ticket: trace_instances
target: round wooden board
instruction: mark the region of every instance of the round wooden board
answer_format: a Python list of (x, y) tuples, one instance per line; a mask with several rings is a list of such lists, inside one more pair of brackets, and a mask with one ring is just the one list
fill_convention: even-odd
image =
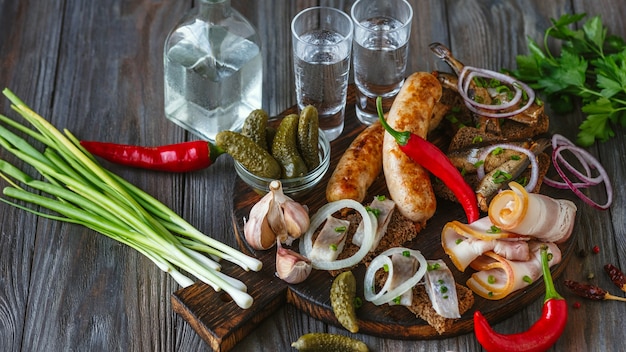
[[(379, 306), (366, 302), (357, 312), (360, 325), (360, 333), (389, 338), (404, 339), (433, 339), (450, 337), (471, 332), (473, 328), (473, 313), (479, 309), (492, 324), (507, 318), (544, 294), (544, 285), (540, 279), (526, 289), (518, 291), (501, 300), (495, 301), (487, 300), (475, 295), (475, 303), (472, 308), (455, 321), (451, 329), (443, 334), (439, 334), (423, 320), (418, 318), (405, 307), (387, 305)], [(404, 246), (420, 250), (427, 259), (444, 259), (451, 269), (457, 282), (464, 285), (472, 272), (470, 268), (464, 273), (457, 271), (443, 250), (440, 240), (441, 230), (446, 223), (453, 220), (466, 221), (465, 214), (459, 204), (438, 199), (437, 211), (417, 237), (417, 238)], [(329, 292), (333, 277), (327, 272), (314, 270), (305, 282), (295, 285), (290, 285), (287, 294), (288, 302), (310, 315), (326, 323), (340, 326), (333, 313), (330, 303)], [(326, 202), (325, 195), (326, 185), (342, 154), (354, 139), (365, 127), (356, 118), (354, 108), (354, 85), (349, 86), (344, 133), (331, 143), (331, 165), (323, 180), (310, 192), (295, 199), (308, 206), (312, 215)], [(239, 179), (235, 186), (234, 205), (235, 233), (241, 236), (243, 232), (243, 219), (248, 217), (251, 208), (261, 197)], [(566, 266), (573, 252), (574, 242), (571, 238), (561, 246), (563, 259), (561, 263), (552, 268), (553, 277), (557, 278)], [(383, 175), (370, 188), (366, 201), (377, 195), (388, 195)], [(353, 270), (358, 282), (362, 282), (365, 270), (364, 265), (360, 266)], [(271, 257), (247, 247), (241, 249), (258, 257)], [(298, 113), (295, 106), (280, 114), (279, 118), (291, 113)], [(362, 284), (358, 286), (357, 295), (364, 297)], [(559, 191), (555, 191), (551, 196), (557, 197)], [(245, 240), (239, 240), (240, 244), (245, 245)], [(297, 241), (293, 247), (297, 251)]]

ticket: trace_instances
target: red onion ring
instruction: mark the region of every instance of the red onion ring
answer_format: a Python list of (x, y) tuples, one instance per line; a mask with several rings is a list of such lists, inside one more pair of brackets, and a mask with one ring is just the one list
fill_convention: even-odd
[[(534, 90), (524, 83), (504, 74), (489, 70), (465, 65), (459, 75), (457, 86), (460, 95), (463, 97), (465, 104), (469, 110), (484, 117), (503, 118), (514, 116), (528, 109), (535, 99), (535, 94)], [(482, 104), (477, 102), (470, 98), (467, 92), (472, 81), (476, 76), (500, 80), (513, 88), (516, 93), (512, 100), (504, 104), (496, 105)], [(512, 107), (519, 103), (522, 96), (522, 92), (526, 92), (528, 99), (527, 103), (523, 106), (511, 111), (500, 111)]]
[(487, 157), (492, 151), (499, 148), (512, 150), (523, 153), (528, 156), (531, 165), (531, 175), (530, 179), (525, 188), (529, 193), (534, 189), (537, 184), (539, 176), (538, 173), (538, 163), (535, 156), (533, 152), (523, 147), (506, 143), (502, 143), (493, 145), (485, 149), (479, 157), (478, 160), (482, 162), (480, 166), (477, 169), (477, 175), (479, 180), (482, 180), (485, 176), (484, 164)]
[[(560, 135), (553, 135), (553, 142), (552, 162), (555, 169), (563, 181), (561, 182), (545, 177), (543, 182), (547, 185), (556, 188), (563, 189), (568, 188), (572, 191), (587, 204), (599, 210), (605, 210), (609, 208), (612, 203), (613, 197), (613, 192), (609, 177), (607, 173), (598, 160), (585, 150), (574, 145), (571, 141)], [(581, 189), (601, 184), (604, 183), (607, 197), (605, 204), (600, 204), (596, 202), (583, 193)], [(585, 171), (585, 174), (582, 173), (563, 158), (562, 153), (564, 150), (569, 151), (577, 158)], [(572, 173), (581, 182), (573, 182), (566, 174), (564, 169)], [(600, 175), (592, 178), (591, 169), (596, 169)]]

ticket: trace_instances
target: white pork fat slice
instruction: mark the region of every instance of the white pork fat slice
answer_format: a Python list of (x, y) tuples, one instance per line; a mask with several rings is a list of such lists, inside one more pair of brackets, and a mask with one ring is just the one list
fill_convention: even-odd
[(538, 279), (542, 277), (541, 250), (542, 246), (547, 246), (550, 260), (549, 263), (550, 267), (559, 263), (562, 257), (561, 252), (557, 245), (553, 243), (546, 243), (538, 241), (530, 241), (529, 245), (531, 256), (530, 260), (526, 261), (512, 261), (502, 257), (492, 252), (488, 252), (474, 261), (471, 266), (476, 272), (467, 280), (466, 284), (473, 292), (486, 299), (493, 300), (499, 300), (518, 290), (526, 288)]
[(315, 240), (311, 251), (308, 258), (313, 261), (334, 261), (342, 251), (344, 247), (347, 233), (350, 223), (348, 220), (339, 219), (332, 216), (328, 216), (323, 227)]
[[(368, 207), (368, 211), (373, 212), (376, 216), (378, 224), (374, 238), (374, 242), (370, 250), (373, 251), (378, 245), (383, 235), (385, 234), (395, 208), (395, 202), (391, 199), (378, 196), (380, 197), (375, 197)], [(362, 244), (364, 236), (364, 226), (362, 220), (354, 234), (352, 240), (354, 244), (360, 247)]]
[(512, 188), (501, 192), (490, 202), (488, 213), (492, 223), (502, 229), (520, 234), (531, 236), (539, 240), (546, 242), (563, 243), (569, 238), (572, 232), (577, 209), (575, 204), (571, 201), (563, 199), (555, 199), (545, 195), (529, 193), (518, 183), (512, 182), (508, 185)]
[(444, 226), (441, 237), (443, 249), (457, 269), (463, 272), (470, 264), (474, 260), (487, 251), (492, 251), (510, 260), (528, 260), (530, 256), (527, 241), (531, 238), (506, 231), (502, 231), (493, 227), (493, 225), (488, 217), (484, 217), (470, 224), (465, 224), (458, 221), (451, 221)]
[[(414, 276), (418, 267), (418, 262), (416, 258), (410, 255), (406, 255), (403, 253), (393, 253), (391, 258), (394, 274), (391, 280), (389, 290), (393, 290), (400, 285)], [(412, 304), (413, 292), (411, 288), (387, 303), (390, 305), (398, 305), (409, 306)]]
[(446, 318), (455, 319), (461, 317), (458, 306), (458, 299), (456, 289), (456, 283), (452, 273), (447, 266), (444, 261), (440, 260), (427, 260), (428, 265), (425, 277), (425, 288), (433, 307), (437, 314)]

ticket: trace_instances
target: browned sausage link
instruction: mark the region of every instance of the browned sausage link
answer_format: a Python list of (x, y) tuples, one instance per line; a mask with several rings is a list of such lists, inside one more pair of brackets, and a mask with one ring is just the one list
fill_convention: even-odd
[[(400, 213), (414, 222), (423, 224), (434, 214), (436, 206), (436, 199), (430, 181), (429, 173), (403, 153), (391, 135), (385, 133), (383, 145), (383, 168), (390, 196), (395, 202)], [(408, 131), (426, 139), (434, 106), (441, 97), (442, 89), (440, 82), (432, 74), (424, 72), (416, 72), (408, 77), (396, 98), (388, 114), (387, 121), (392, 128), (398, 131)]]
[(344, 152), (330, 178), (326, 190), (326, 197), (328, 202), (344, 199), (352, 199), (363, 203), (368, 189), (382, 170), (382, 155), (383, 129), (380, 123), (376, 122), (365, 129), (354, 139), (348, 149)]
[(626, 292), (626, 277), (623, 272), (618, 269), (618, 268), (611, 264), (605, 264), (604, 268), (606, 272), (609, 276), (612, 282), (619, 288), (623, 291)]

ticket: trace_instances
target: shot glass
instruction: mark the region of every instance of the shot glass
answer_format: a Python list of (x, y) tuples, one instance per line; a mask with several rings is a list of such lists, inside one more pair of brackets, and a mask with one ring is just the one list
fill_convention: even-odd
[(353, 28), (352, 20), (347, 14), (335, 8), (323, 7), (310, 7), (297, 14), (292, 21), (291, 25), (293, 44), (293, 51), (295, 82), (297, 101), (300, 110), (309, 105), (317, 107), (320, 127), (330, 141), (335, 139), (343, 132), (347, 90), (350, 68)]
[(404, 81), (405, 77), (409, 47), (409, 42), (413, 12), (411, 5), (406, 0), (359, 0), (352, 5), (351, 14), (355, 27), (353, 45), (354, 82), (357, 88), (356, 97), (356, 116), (363, 123), (369, 125), (378, 119), (375, 100), (379, 96), (383, 97), (383, 108), (386, 113), (391, 106)]

